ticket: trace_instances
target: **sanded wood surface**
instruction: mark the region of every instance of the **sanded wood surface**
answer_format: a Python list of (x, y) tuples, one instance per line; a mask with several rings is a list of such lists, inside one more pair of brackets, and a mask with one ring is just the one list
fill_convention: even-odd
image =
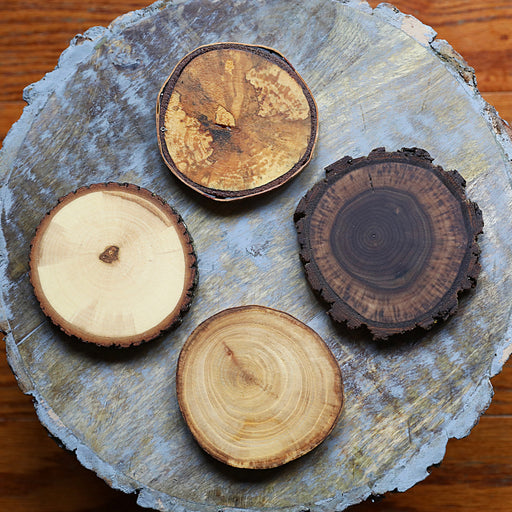
[(318, 117), (315, 102), (307, 86), (286, 59), (276, 51), (265, 47), (234, 43), (217, 43), (200, 47), (183, 58), (176, 67), (160, 92), (157, 105), (157, 135), (162, 156), (173, 173), (186, 184), (203, 195), (218, 200), (233, 200), (261, 194), (282, 185), (301, 171), (311, 158), (318, 130)]
[(465, 193), (465, 181), (456, 170), (448, 172), (432, 164), (432, 157), (424, 150), (417, 148), (404, 148), (395, 152), (386, 152), (384, 148), (377, 148), (368, 155), (355, 159), (347, 156), (326, 167), (327, 177), (315, 185), (298, 204), (294, 217), (300, 246), (300, 254), (309, 283), (320, 298), (327, 304), (329, 317), (353, 329), (366, 326), (375, 339), (385, 339), (394, 334), (400, 334), (419, 327), (429, 329), (439, 320), (445, 320), (457, 310), (459, 293), (474, 287), (480, 271), (478, 237), (483, 227), (482, 214), (477, 204), (468, 200)]
[[(47, 438), (45, 432), (34, 417), (30, 399), (19, 392), (4, 360), (1, 372), (2, 406), (2, 470), (0, 503), (5, 510), (74, 511), (123, 509), (128, 510), (144, 510), (134, 504), (133, 497), (121, 495), (110, 489)], [(507, 363), (504, 372), (493, 380), (497, 393), (490, 409), (467, 439), (449, 442), (447, 454), (441, 467), (433, 470), (432, 476), (406, 493), (387, 496), (383, 502), (357, 506), (354, 510), (491, 510), (508, 511), (511, 499), (510, 484), (510, 426), (506, 417), (512, 411), (510, 367)], [(105, 24), (117, 15), (143, 4), (131, 2), (111, 2), (104, 4), (53, 1), (44, 3), (30, 2), (17, 9), (16, 2), (6, 5), (0, 21), (2, 28), (2, 70), (3, 86), (0, 107), (5, 114), (0, 121), (4, 135), (21, 111), (20, 93), (23, 86), (38, 79), (56, 64), (59, 52), (63, 50), (72, 35), (96, 24)], [(510, 6), (502, 2), (459, 2), (437, 1), (426, 3), (412, 2), (397, 2), (402, 11), (411, 12), (436, 28), (440, 36), (449, 40), (469, 61), (476, 69), (480, 88), (505, 118), (510, 118), (510, 61), (511, 57), (509, 36)]]
[(198, 326), (186, 341), (178, 361), (176, 377), (177, 396), (181, 412), (198, 443), (215, 458), (234, 467), (250, 469), (267, 469), (279, 466), (306, 454), (322, 442), (334, 427), (340, 415), (343, 402), (343, 387), (340, 369), (334, 356), (318, 334), (294, 317), (273, 309), (254, 305), (222, 310)]
[(197, 260), (190, 236), (180, 216), (164, 201), (147, 190), (131, 184), (119, 184), (110, 182), (83, 187), (59, 199), (58, 203), (42, 220), (31, 244), (30, 265), (30, 279), (41, 307), (47, 316), (67, 334), (97, 345), (125, 347), (153, 339), (163, 331), (179, 323), (190, 306), (197, 279)]

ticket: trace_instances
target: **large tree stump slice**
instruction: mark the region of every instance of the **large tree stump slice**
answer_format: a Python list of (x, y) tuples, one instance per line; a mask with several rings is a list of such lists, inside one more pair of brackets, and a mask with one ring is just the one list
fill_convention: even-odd
[(106, 346), (123, 346), (136, 345), (152, 339), (181, 320), (183, 314), (189, 309), (197, 278), (196, 257), (190, 236), (180, 216), (160, 198), (145, 189), (127, 184), (106, 183), (83, 187), (63, 198), (43, 219), (32, 242), (30, 262), (32, 283), (37, 297), (45, 314), (66, 333), (86, 341)]
[(391, 335), (411, 330), (418, 326), (429, 329), (437, 319), (445, 319), (456, 312), (458, 293), (475, 286), (480, 269), (478, 259), (480, 252), (477, 239), (483, 228), (482, 214), (477, 205), (466, 199), (464, 180), (457, 171), (447, 172), (431, 163), (433, 159), (426, 151), (415, 148), (390, 153), (379, 147), (367, 156), (356, 159), (346, 157), (327, 167), (327, 178), (314, 186), (300, 202), (295, 213), (301, 256), (309, 283), (330, 306), (329, 314), (334, 320), (345, 323), (352, 328), (366, 325), (376, 339), (385, 339)]
[(251, 469), (267, 469), (279, 466), (297, 458), (312, 450), (332, 431), (341, 412), (343, 401), (343, 387), (339, 365), (324, 341), (312, 329), (288, 314), (268, 308), (253, 305), (224, 310), (208, 319), (195, 329), (183, 347), (178, 362), (176, 380), (178, 401), (185, 420), (199, 444), (216, 459), (235, 467)]
[[(0, 159), (2, 217), (0, 275), (8, 357), (22, 389), (33, 397), (40, 420), (85, 465), (118, 489), (138, 493), (140, 505), (164, 511), (230, 512), (234, 509), (329, 512), (341, 510), (374, 494), (407, 489), (428, 475), (428, 467), (442, 460), (448, 438), (466, 436), (492, 398), (491, 377), (499, 372), (511, 349), (510, 323), (512, 248), (509, 220), (512, 216), (511, 166), (512, 146), (503, 122), (479, 95), (468, 68), (446, 43), (436, 41), (432, 30), (384, 5), (374, 10), (359, 1), (312, 0), (308, 1), (190, 0), (158, 3), (148, 9), (119, 18), (108, 28), (93, 28), (75, 40), (61, 58), (57, 69), (24, 91), (28, 106), (5, 140)], [(292, 215), (301, 197), (324, 176), (324, 168), (345, 153), (357, 158), (382, 145), (392, 151), (404, 147), (424, 147), (444, 169), (457, 169), (467, 182), (467, 194), (485, 212), (485, 234), (479, 239), (481, 271), (476, 288), (460, 299), (459, 312), (450, 321), (425, 333), (419, 342), (380, 345), (342, 329), (329, 319), (304, 277)], [(156, 193), (183, 215), (196, 246), (201, 285), (180, 327), (132, 350), (108, 351), (90, 344), (72, 343), (42, 313), (28, 278), (30, 243), (40, 220), (61, 196), (84, 185), (109, 181), (132, 182)], [(222, 309), (257, 303), (289, 313), (319, 334), (333, 352), (343, 373), (346, 400), (338, 422), (324, 442), (305, 455), (278, 468), (257, 472), (230, 468), (206, 455), (194, 440), (179, 411), (173, 376), (181, 348), (196, 326)], [(311, 89), (321, 114), (318, 144), (309, 166), (286, 184), (245, 204), (218, 203), (194, 194), (170, 173), (159, 152), (155, 127), (155, 100), (162, 85), (182, 56), (202, 45), (233, 40), (276, 48), (292, 62)]]
[(311, 93), (302, 79), (287, 60), (275, 50), (259, 46), (234, 43), (218, 43), (200, 47), (187, 55), (179, 62), (160, 92), (157, 105), (157, 120), (159, 147), (165, 162), (177, 177), (199, 193), (216, 200), (233, 200), (260, 194), (280, 186), (300, 172), (310, 160), (317, 136), (318, 116), (315, 102)]

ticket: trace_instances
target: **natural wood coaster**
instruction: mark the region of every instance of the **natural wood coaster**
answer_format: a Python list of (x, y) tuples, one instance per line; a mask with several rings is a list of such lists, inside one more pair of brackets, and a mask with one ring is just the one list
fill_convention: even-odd
[(30, 258), (30, 274), (35, 293), (45, 314), (66, 333), (95, 344), (124, 346), (135, 345), (151, 339), (180, 320), (183, 313), (189, 308), (197, 277), (196, 259), (191, 239), (179, 215), (159, 197), (135, 185), (107, 183), (81, 188), (63, 198), (44, 218), (38, 228), (32, 244)]
[(287, 60), (274, 49), (237, 43), (218, 43), (197, 48), (181, 60), (165, 83), (159, 95), (157, 105), (157, 121), (159, 146), (164, 160), (172, 172), (182, 181), (203, 195), (218, 200), (232, 200), (260, 194), (280, 186), (301, 171), (310, 160), (317, 135), (317, 110), (313, 96), (302, 79)]
[(224, 463), (240, 468), (261, 469), (274, 467), (295, 459), (316, 447), (331, 432), (340, 414), (343, 402), (343, 390), (340, 368), (335, 358), (320, 336), (307, 326), (288, 314), (261, 306), (246, 306), (225, 310), (209, 318), (195, 329), (185, 344), (179, 358), (177, 370), (177, 393), (181, 411), (192, 433), (200, 445), (211, 455)]
[(389, 153), (379, 147), (367, 157), (353, 159), (348, 156), (326, 168), (327, 178), (313, 187), (300, 202), (295, 213), (301, 256), (310, 285), (330, 306), (329, 314), (335, 321), (346, 322), (351, 329), (365, 324), (376, 339), (384, 339), (393, 334), (410, 330), (417, 326), (429, 329), (437, 319), (445, 319), (457, 311), (457, 293), (475, 285), (480, 269), (477, 238), (483, 227), (481, 211), (476, 204), (466, 199), (464, 180), (457, 171), (446, 172), (431, 163), (433, 159), (426, 151), (415, 148)]

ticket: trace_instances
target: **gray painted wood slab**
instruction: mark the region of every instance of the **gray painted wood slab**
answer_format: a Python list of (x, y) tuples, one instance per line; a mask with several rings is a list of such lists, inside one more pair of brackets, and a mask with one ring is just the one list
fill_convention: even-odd
[[(89, 468), (114, 487), (139, 494), (139, 504), (166, 512), (205, 512), (276, 509), (337, 512), (374, 494), (409, 488), (427, 475), (429, 466), (442, 460), (448, 438), (466, 436), (493, 396), (489, 378), (499, 372), (511, 349), (510, 329), (512, 241), (509, 222), (512, 217), (511, 163), (512, 147), (506, 126), (477, 92), (472, 71), (447, 43), (435, 40), (435, 31), (383, 4), (373, 11), (365, 2), (328, 0), (222, 0), (165, 1), (118, 19), (107, 28), (96, 27), (75, 38), (60, 59), (57, 69), (24, 91), (28, 106), (5, 140), (1, 158), (1, 233), (2, 327), (5, 332), (9, 360), (23, 390), (33, 396), (40, 421)], [(425, 148), (444, 169), (457, 169), (468, 181), (468, 196), (483, 209), (485, 228), (481, 240), (483, 270), (476, 289), (462, 298), (458, 315), (429, 332), (382, 344), (335, 326), (311, 292), (303, 275), (292, 217), (298, 201), (313, 184), (324, 176), (324, 167), (347, 154), (357, 158), (379, 145), (391, 150), (415, 146)], [(115, 352), (85, 345), (60, 333), (41, 313), (28, 280), (28, 250), (38, 222), (60, 197), (83, 185), (104, 181), (132, 182), (158, 193), (181, 213), (195, 241), (199, 259), (199, 289), (191, 309), (179, 328), (141, 347)], [(311, 453), (278, 469), (264, 471), (233, 470), (211, 459), (195, 444), (178, 411), (174, 377), (177, 357), (186, 338), (201, 321), (224, 308), (254, 303), (287, 311), (317, 331), (336, 355), (344, 375), (346, 403), (341, 419), (327, 440)], [(312, 90), (318, 104), (320, 123), (319, 140), (313, 160), (297, 178), (278, 190), (260, 198), (233, 205), (214, 204), (183, 187), (165, 167), (158, 152), (154, 112), (158, 90), (179, 59), (199, 45), (221, 41), (234, 41), (272, 46), (288, 58)]]

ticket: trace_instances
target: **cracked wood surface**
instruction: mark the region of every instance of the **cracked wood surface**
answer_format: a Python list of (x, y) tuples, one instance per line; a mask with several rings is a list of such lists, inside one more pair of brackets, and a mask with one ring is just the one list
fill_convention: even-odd
[[(356, 510), (387, 510), (391, 507), (427, 511), (449, 506), (454, 510), (478, 510), (485, 508), (508, 511), (510, 496), (507, 480), (510, 456), (506, 434), (501, 437), (499, 433), (509, 431), (503, 415), (509, 411), (508, 391), (510, 387), (506, 371), (493, 381), (498, 384), (498, 395), (489, 412), (501, 416), (486, 415), (469, 438), (449, 443), (447, 456), (442, 468), (434, 470), (433, 476), (405, 494), (391, 495), (382, 503), (359, 505)], [(6, 436), (16, 440), (27, 439), (20, 437), (20, 431), (26, 423), (30, 435), (40, 436), (41, 441), (33, 444), (26, 440), (18, 443), (14, 457), (9, 458), (11, 444), (6, 445), (5, 454), (11, 473), (2, 480), (8, 491), (3, 497), (9, 510), (22, 510), (26, 503), (32, 503), (27, 510), (97, 510), (113, 500), (126, 506), (127, 501), (122, 495), (118, 497), (88, 472), (73, 464), (72, 458), (45, 439), (41, 427), (29, 428), (33, 423), (24, 422), (14, 424), (6, 422)], [(494, 4), (452, 3), (446, 8), (442, 2), (431, 2), (427, 8), (411, 2), (400, 7), (407, 12), (413, 10), (417, 16), (433, 25), (439, 24), (439, 32), (467, 57), (466, 46), (471, 50), (472, 40), (479, 39), (478, 52), (470, 53), (477, 63), (479, 54), (486, 55), (486, 60), (482, 58), (482, 78), (479, 82), (487, 97), (492, 98), (501, 114), (506, 117), (508, 93), (506, 89), (508, 44), (506, 39), (500, 39), (500, 20), (507, 20), (507, 6), (497, 6), (500, 15), (494, 16)], [(19, 51), (33, 43), (33, 50), (25, 53), (13, 61), (8, 58), (3, 62), (11, 63), (11, 69), (23, 69), (24, 56), (34, 60), (27, 72), (8, 76), (21, 81), (22, 77), (33, 76), (52, 68), (52, 64), (45, 66), (45, 56), (40, 56), (36, 39), (30, 37), (19, 40)], [(68, 472), (59, 481), (72, 484), (80, 497), (80, 485), (84, 482), (97, 493), (93, 499), (89, 491), (80, 502), (65, 498), (66, 492), (51, 493), (51, 501), (44, 489), (58, 489), (59, 479), (46, 478), (60, 470), (54, 465), (49, 465), (46, 458), (49, 454), (61, 461)], [(6, 418), (31, 419), (30, 403), (12, 387), (12, 378), (6, 373), (6, 384), (2, 389), (8, 390), (6, 406)], [(83, 21), (72, 32), (82, 31), (98, 22), (105, 23), (115, 15), (137, 5), (124, 1), (121, 8), (112, 1), (108, 9), (84, 11)], [(32, 454), (26, 467), (45, 468), (41, 474), (48, 487), (33, 487), (20, 491), (27, 480), (15, 468), (15, 461), (22, 461), (24, 452)], [(45, 6), (45, 14), (52, 13), (45, 27), (50, 33), (62, 34), (60, 22), (55, 22), (61, 13), (66, 12), (65, 23), (70, 23), (69, 12), (82, 12), (80, 4), (67, 11), (61, 11), (56, 2)], [(10, 8), (4, 21), (9, 32), (18, 26), (13, 21), (19, 12), (23, 17), (23, 12)], [(263, 254), (268, 244), (250, 242), (246, 248), (248, 254)], [(76, 467), (76, 474), (83, 474), (83, 479), (67, 478), (70, 467)], [(12, 91), (12, 79), (8, 78), (3, 92)], [(37, 27), (40, 17), (24, 17)], [(12, 113), (21, 107), (18, 103), (4, 109)], [(45, 50), (55, 45), (58, 38), (47, 41)], [(485, 45), (494, 40), (489, 34), (497, 37), (500, 44)], [(501, 58), (489, 61), (488, 57), (501, 52)], [(44, 460), (33, 457), (37, 453), (44, 454)], [(487, 8), (490, 16), (481, 19)], [(494, 435), (502, 442), (490, 441)], [(25, 84), (37, 78), (24, 79)], [(495, 93), (489, 84), (496, 84)], [(133, 504), (133, 510), (143, 510)], [(501, 492), (493, 492), (498, 485)], [(60, 495), (62, 499), (56, 500), (54, 495)], [(19, 400), (8, 398), (19, 395)], [(8, 127), (5, 118), (2, 124)], [(12, 114), (12, 122), (17, 118)], [(34, 325), (36, 333), (39, 326)]]

